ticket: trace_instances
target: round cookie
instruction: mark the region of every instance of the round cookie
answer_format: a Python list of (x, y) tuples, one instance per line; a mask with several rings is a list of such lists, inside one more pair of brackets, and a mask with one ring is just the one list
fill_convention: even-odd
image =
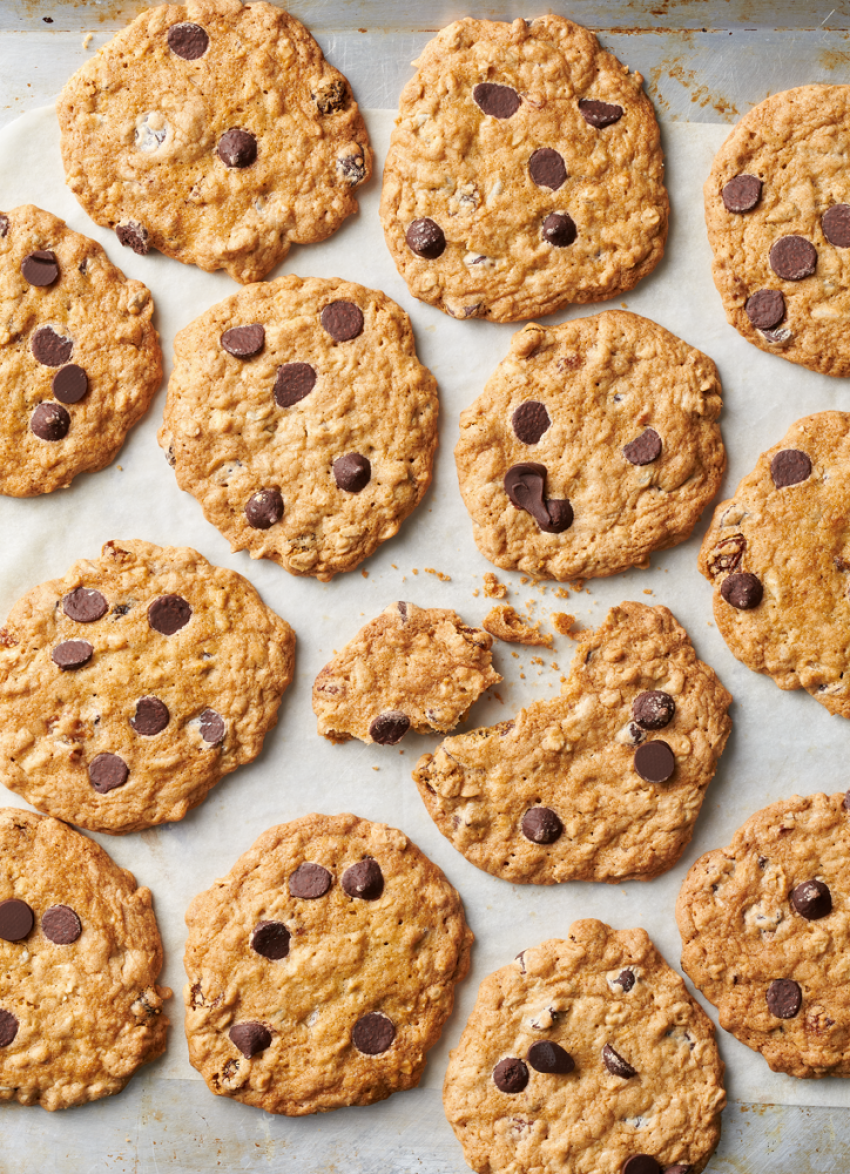
[(850, 85), (808, 85), (771, 95), (742, 118), (717, 154), (704, 188), (706, 223), (714, 256), (712, 273), (729, 321), (744, 337), (759, 348), (828, 375), (847, 376), (850, 372), (846, 325), (850, 312), (850, 179), (843, 161), (849, 145), (847, 127), (850, 116)]
[(275, 725), (281, 697), (292, 677), (295, 638), (290, 626), (265, 606), (250, 583), (237, 573), (216, 567), (191, 548), (158, 547), (142, 541), (107, 542), (100, 559), (75, 562), (64, 578), (43, 583), (17, 601), (0, 633), (0, 782), (43, 811), (91, 830), (119, 834), (183, 818), (223, 776), (258, 756), (266, 733)]
[(657, 324), (618, 309), (546, 329), (533, 323), (513, 336), (509, 356), (501, 362), (476, 401), (462, 413), (455, 455), (461, 492), (473, 522), (473, 537), (482, 554), (497, 566), (557, 580), (608, 576), (634, 566), (648, 567), (650, 553), (687, 540), (704, 507), (718, 489), (727, 461), (717, 421), (721, 408), (721, 389), (714, 362)]
[(798, 1077), (850, 1076), (850, 996), (846, 982), (850, 942), (850, 817), (848, 796), (816, 794), (778, 801), (751, 816), (736, 833), (728, 847), (702, 855), (689, 871), (676, 904), (676, 916), (683, 943), (682, 966), (703, 995), (718, 1008), (720, 1025), (749, 1047), (761, 1053), (772, 1070)]
[(390, 253), (413, 294), (456, 318), (477, 317), (509, 322), (546, 314), (568, 304), (604, 300), (628, 291), (657, 265), (664, 252), (669, 208), (657, 122), (638, 73), (633, 74), (600, 47), (593, 33), (561, 17), (549, 15), (527, 23), (521, 18), (510, 24), (468, 18), (451, 23), (426, 45), (417, 62), (418, 72), (403, 91), (383, 175), (381, 218)]
[(588, 919), (572, 923), (566, 940), (546, 940), (485, 979), (458, 1047), (452, 1051), (443, 1089), (446, 1115), (460, 1142), (468, 1165), (482, 1174), (513, 1174), (519, 1170), (545, 1174), (701, 1174), (718, 1142), (725, 1095), (714, 1026), (641, 928), (616, 932), (600, 921)]
[(850, 522), (846, 508), (850, 489), (850, 413), (822, 412), (797, 421), (778, 444), (760, 456), (755, 469), (741, 481), (732, 499), (719, 503), (699, 554), (699, 570), (714, 584), (714, 615), (719, 630), (735, 657), (752, 670), (770, 675), (782, 690), (804, 688), (831, 713), (850, 718), (850, 651), (847, 640), (850, 605)]
[(174, 467), (179, 486), (197, 498), (207, 518), (230, 541), (234, 551), (247, 549), (252, 557), (273, 559), (293, 574), (329, 580), (338, 572), (352, 569), (394, 534), (428, 489), (438, 437), (438, 402), (435, 378), (418, 362), (409, 317), (383, 293), (337, 279), (302, 279), (290, 276), (247, 289), (216, 305), (178, 333), (160, 443)]
[(131, 427), (145, 414), (162, 378), (162, 357), (157, 333), (151, 323), (154, 307), (150, 292), (139, 282), (126, 279), (96, 242), (67, 228), (63, 221), (31, 204), (0, 213), (0, 381), (4, 387), (0, 414), (0, 493), (25, 498), (67, 487), (78, 473), (102, 469), (118, 454)]
[(466, 976), (473, 937), (466, 925), (460, 898), (441, 872), (400, 831), (350, 815), (327, 816), (313, 814), (266, 831), (223, 879), (194, 899), (185, 916), (189, 929), (185, 958), (186, 1029), (191, 1063), (200, 1071), (212, 1091), (276, 1113), (298, 1116), (345, 1106), (369, 1104), (419, 1084), (427, 1050), (436, 1042), (453, 1005), (454, 984)]
[(149, 7), (102, 48), (68, 81), (57, 103), (67, 183), (87, 213), (100, 225), (115, 229), (122, 244), (143, 255), (152, 249), (209, 271), (224, 269), (239, 282), (259, 281), (287, 254), (292, 243), (310, 243), (327, 239), (357, 207), (354, 189), (371, 174), (371, 152), (365, 126), (346, 79), (325, 61), (320, 48), (301, 23), (275, 5), (259, 2), (244, 5), (238, 0), (191, 0), (186, 4)]
[(83, 1104), (121, 1091), (138, 1067), (164, 1053), (169, 1022), (161, 1007), (173, 992), (156, 984), (164, 956), (149, 889), (137, 887), (133, 874), (118, 867), (97, 844), (59, 821), (19, 809), (2, 808), (0, 818), (0, 1099), (55, 1110)]
[(447, 738), (434, 753), (422, 756), (412, 772), (430, 816), (455, 848), (480, 869), (515, 883), (549, 884), (576, 879), (610, 882), (651, 879), (674, 865), (691, 838), (706, 790), (732, 727), (727, 711), (732, 699), (710, 668), (698, 659), (687, 634), (667, 608), (627, 602), (612, 609), (601, 626), (580, 640), (560, 698), (532, 703), (507, 722)]
[(377, 618), (366, 625), (320, 672), (313, 685), (313, 708), (318, 718), (318, 733), (334, 742), (343, 742), (353, 737), (368, 743), (396, 745), (411, 728), (418, 733), (448, 732), (456, 726), (482, 692), (503, 679), (491, 666), (492, 635), (482, 629), (466, 626), (456, 611), (435, 608), (425, 609), (400, 601), (389, 605)]

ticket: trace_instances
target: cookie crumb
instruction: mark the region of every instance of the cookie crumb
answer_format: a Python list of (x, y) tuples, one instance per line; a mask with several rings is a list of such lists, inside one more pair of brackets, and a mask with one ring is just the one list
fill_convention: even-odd
[(557, 598), (564, 599), (568, 599), (570, 595), (570, 590), (566, 587), (559, 587), (555, 589), (554, 593)]
[(369, 572), (362, 568), (361, 573), (361, 574), (364, 579), (368, 579), (369, 575)]
[(419, 571), (418, 568), (413, 568), (412, 570), (412, 574), (414, 575), (418, 575)]
[(576, 620), (575, 616), (567, 613), (560, 612), (556, 612), (551, 615), (551, 621), (556, 631), (560, 634), (575, 638), (574, 631)]
[(508, 605), (502, 605), (492, 608), (482, 623), (484, 629), (502, 641), (552, 648), (553, 636), (539, 633), (540, 623), (527, 624), (514, 608)]
[(648, 595), (653, 595), (653, 593), (652, 589), (646, 588), (647, 589), (643, 589), (643, 594)]
[(84, 36), (82, 42), (82, 46), (84, 50), (88, 50), (94, 35), (92, 32), (87, 32)]
[(496, 575), (491, 572), (486, 572), (483, 577), (485, 597), (496, 599), (504, 599), (507, 595), (507, 587), (499, 581)]
[(475, 588), (472, 592), (473, 597), (478, 597), (480, 593), (479, 589)]
[(436, 576), (441, 582), (451, 582), (451, 576), (445, 574), (433, 568), (426, 567), (425, 572)]

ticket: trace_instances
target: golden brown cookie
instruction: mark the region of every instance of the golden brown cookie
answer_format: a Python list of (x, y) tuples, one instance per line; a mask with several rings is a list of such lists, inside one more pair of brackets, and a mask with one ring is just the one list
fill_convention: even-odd
[(419, 1084), (427, 1050), (436, 1042), (453, 1005), (454, 985), (467, 974), (472, 939), (459, 896), (440, 871), (400, 831), (350, 815), (313, 815), (268, 830), (211, 889), (195, 898), (186, 914), (189, 931), (186, 948), (186, 1027), (191, 1063), (200, 1071), (212, 1091), (276, 1113), (298, 1116), (350, 1105), (367, 1105)]
[(514, 961), (485, 979), (459, 1045), (451, 1054), (444, 1087), (444, 1108), (470, 1166), (481, 1174), (563, 1174), (701, 1174), (720, 1138), (720, 1115), (725, 1104), (724, 1067), (717, 1050), (714, 1026), (641, 928), (616, 932), (600, 921), (589, 919), (572, 923), (566, 940), (550, 940), (522, 952)]

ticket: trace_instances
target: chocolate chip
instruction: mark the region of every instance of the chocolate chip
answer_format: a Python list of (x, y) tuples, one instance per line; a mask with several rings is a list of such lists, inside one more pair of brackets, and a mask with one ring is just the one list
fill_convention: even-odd
[(811, 461), (807, 454), (799, 450), (789, 449), (782, 450), (775, 454), (771, 461), (770, 466), (771, 475), (776, 488), (782, 488), (803, 482), (810, 476), (812, 467)]
[(230, 328), (221, 335), (220, 342), (223, 349), (235, 357), (244, 359), (252, 357), (259, 353), (263, 348), (265, 340), (265, 331), (263, 326), (259, 324), (248, 325)]
[(151, 628), (164, 635), (169, 636), (181, 629), (188, 623), (192, 615), (192, 609), (189, 603), (179, 595), (171, 594), (158, 597), (148, 608), (148, 621)]
[(352, 1031), (352, 1040), (357, 1050), (366, 1055), (378, 1055), (387, 1051), (395, 1039), (396, 1031), (392, 1022), (385, 1014), (372, 1012), (363, 1016), (356, 1022)]
[(660, 1174), (661, 1168), (656, 1159), (649, 1155), (643, 1154), (636, 1154), (627, 1159), (622, 1168), (622, 1174)]
[(549, 533), (559, 533), (569, 528), (573, 520), (573, 510), (568, 500), (562, 499), (544, 500), (544, 490), (547, 471), (544, 465), (532, 462), (524, 462), (511, 467), (505, 475), (504, 482), (505, 491), (514, 506), (529, 513), (535, 520), (542, 531)]
[(280, 521), (284, 514), (284, 504), (282, 496), (277, 489), (263, 489), (253, 494), (245, 505), (245, 515), (248, 523), (253, 529), (267, 530)]
[(637, 772), (645, 781), (658, 784), (665, 782), (671, 778), (675, 769), (675, 757), (672, 750), (668, 744), (660, 740), (655, 739), (644, 743), (637, 748), (634, 755), (634, 767)]
[(341, 342), (350, 340), (360, 335), (364, 327), (364, 320), (363, 315), (359, 307), (348, 301), (340, 300), (329, 304), (323, 308), (320, 318), (323, 327), (335, 341)]
[(370, 724), (369, 729), (370, 736), (374, 742), (383, 745), (394, 745), (400, 741), (410, 728), (410, 719), (402, 711), (389, 711), (374, 718)]
[(0, 938), (7, 941), (14, 942), (24, 939), (32, 930), (34, 923), (34, 913), (28, 904), (20, 899), (11, 898), (0, 902)]
[(338, 164), (345, 178), (352, 186), (361, 183), (365, 177), (366, 171), (364, 159), (362, 155), (347, 155), (337, 160)]
[(210, 745), (216, 745), (223, 741), (226, 731), (226, 726), (223, 718), (214, 710), (207, 708), (199, 715), (199, 723), (200, 733), (203, 741)]
[(101, 794), (106, 794), (112, 790), (121, 787), (126, 783), (129, 773), (129, 768), (122, 758), (112, 753), (103, 753), (96, 756), (89, 765), (88, 772), (90, 782), (95, 791)]
[(70, 945), (80, 937), (82, 930), (80, 919), (73, 909), (66, 905), (60, 905), (50, 906), (41, 917), (41, 929), (45, 936), (53, 943), (59, 945)]
[(790, 902), (795, 911), (808, 920), (818, 920), (831, 913), (833, 905), (830, 891), (827, 885), (820, 881), (814, 879), (798, 884), (790, 893)]
[(546, 533), (560, 533), (566, 530), (572, 525), (574, 518), (574, 512), (570, 502), (566, 499), (548, 499), (546, 505), (549, 516), (549, 523), (540, 527)]
[(74, 345), (72, 339), (60, 335), (50, 326), (41, 326), (34, 332), (30, 344), (33, 355), (38, 363), (52, 367), (60, 367), (69, 361)]
[(752, 325), (761, 330), (770, 330), (779, 324), (785, 316), (786, 310), (784, 297), (780, 291), (764, 289), (756, 292), (747, 299), (744, 307)]
[(138, 255), (146, 255), (149, 251), (149, 235), (147, 230), (141, 223), (132, 220), (117, 224), (115, 229), (116, 235), (122, 246), (130, 248)]
[(498, 1062), (494, 1069), (492, 1074), (495, 1085), (502, 1093), (515, 1094), (521, 1092), (528, 1083), (529, 1075), (527, 1066), (521, 1059), (509, 1057)]
[(90, 661), (94, 651), (93, 645), (83, 640), (69, 640), (56, 645), (51, 654), (51, 659), (56, 665), (65, 670), (76, 669), (82, 667)]
[(80, 401), (85, 395), (88, 389), (88, 379), (85, 370), (80, 366), (73, 364), (69, 364), (57, 371), (52, 380), (52, 391), (55, 399), (64, 404), (74, 404)]
[(209, 46), (209, 36), (201, 26), (191, 22), (183, 22), (170, 27), (167, 34), (167, 39), (169, 47), (176, 55), (185, 60), (195, 60), (203, 56)]
[(546, 187), (554, 191), (559, 189), (568, 177), (564, 161), (561, 155), (553, 149), (546, 147), (536, 149), (529, 159), (529, 171), (531, 178), (536, 185)]
[(359, 493), (369, 482), (371, 478), (371, 467), (370, 460), (358, 453), (349, 453), (339, 458), (333, 462), (333, 472), (337, 487), (351, 493)]
[(579, 110), (586, 122), (594, 128), (601, 129), (618, 121), (623, 116), (623, 109), (620, 105), (606, 103), (598, 100), (588, 99), (580, 99), (578, 103)]
[(278, 367), (274, 390), (274, 398), (279, 407), (286, 408), (292, 406), (302, 400), (313, 390), (317, 377), (315, 369), (309, 364), (302, 362), (291, 362)]
[(615, 1050), (611, 1045), (606, 1043), (602, 1050), (602, 1058), (605, 1065), (609, 1072), (613, 1075), (626, 1079), (630, 1078), (636, 1075), (636, 1070), (621, 1056)]
[(755, 176), (748, 174), (740, 174), (727, 182), (722, 189), (721, 197), (727, 211), (734, 213), (742, 213), (752, 210), (759, 202), (763, 186), (762, 181)]
[(824, 235), (828, 242), (836, 247), (845, 248), (850, 247), (850, 204), (837, 204), (829, 208), (822, 218), (822, 227)]
[(572, 1056), (557, 1043), (550, 1041), (540, 1041), (531, 1045), (527, 1054), (528, 1064), (537, 1071), (542, 1073), (563, 1075), (572, 1072), (575, 1067), (575, 1062)]
[(245, 1058), (250, 1058), (268, 1048), (272, 1041), (271, 1033), (263, 1024), (256, 1022), (248, 1022), (233, 1026), (228, 1033), (230, 1040), (239, 1050)]
[(654, 429), (648, 427), (639, 437), (623, 447), (622, 451), (627, 460), (634, 465), (641, 466), (651, 463), (658, 459), (662, 450), (662, 442), (660, 437)]
[(429, 218), (421, 218), (412, 222), (405, 235), (406, 242), (411, 251), (418, 256), (430, 260), (438, 258), (445, 251), (446, 243), (444, 232), (436, 222)]
[(302, 863), (289, 878), (289, 891), (291, 896), (303, 899), (316, 899), (328, 892), (332, 884), (332, 875), (326, 868), (314, 863)]
[(228, 168), (244, 168), (254, 163), (257, 157), (257, 141), (253, 134), (238, 128), (231, 128), (223, 134), (218, 143), (217, 154)]
[(64, 614), (73, 621), (83, 623), (89, 623), (100, 619), (108, 611), (108, 603), (104, 596), (97, 590), (78, 587), (63, 598), (62, 602)]
[(771, 248), (769, 254), (770, 266), (777, 276), (785, 280), (797, 281), (812, 275), (815, 271), (817, 260), (817, 253), (813, 245), (803, 237), (796, 235), (781, 237)]
[(252, 932), (250, 939), (250, 946), (253, 951), (270, 960), (281, 960), (289, 955), (291, 934), (285, 925), (281, 922), (273, 920), (264, 920), (259, 922)]
[(5, 238), (8, 233), (10, 223), (7, 215), (0, 212), (0, 239)]
[(797, 983), (788, 979), (779, 979), (771, 982), (766, 993), (766, 1000), (768, 1008), (773, 1015), (782, 1019), (790, 1019), (795, 1017), (801, 1008), (802, 1000), (802, 992)]
[(17, 1033), (19, 1024), (17, 1018), (10, 1012), (4, 1009), (0, 1009), (0, 1047), (5, 1047), (12, 1043)]
[(739, 610), (748, 610), (757, 607), (763, 599), (763, 586), (755, 574), (744, 572), (735, 572), (724, 579), (721, 585), (721, 596), (729, 604)]
[(644, 729), (654, 730), (663, 728), (669, 724), (675, 713), (675, 703), (672, 697), (665, 692), (658, 690), (642, 692), (633, 702), (632, 711), (635, 721)]
[(59, 276), (59, 269), (57, 259), (53, 251), (39, 250), (25, 256), (20, 266), (21, 272), (25, 279), (30, 285), (38, 287), (48, 287), (57, 281)]
[(507, 119), (513, 116), (521, 105), (521, 99), (518, 93), (511, 87), (496, 83), (478, 83), (473, 87), (472, 94), (474, 101), (484, 113), (498, 119)]
[(397, 601), (397, 608), (403, 623), (407, 621), (408, 615), (408, 604), (403, 601)]
[(577, 236), (577, 227), (571, 216), (565, 213), (553, 212), (548, 215), (543, 222), (542, 233), (543, 240), (555, 247), (560, 248), (567, 247), (573, 243)]
[(518, 439), (522, 442), (530, 445), (537, 444), (543, 435), (551, 425), (551, 420), (545, 405), (537, 401), (526, 401), (514, 410), (512, 417), (512, 427)]
[(614, 981), (615, 985), (619, 985), (622, 989), (624, 993), (629, 993), (634, 987), (636, 980), (634, 972), (629, 969), (624, 969), (617, 977)]
[(167, 706), (159, 699), (153, 696), (148, 696), (137, 701), (134, 718), (130, 719), (130, 724), (136, 734), (143, 736), (154, 736), (166, 728), (170, 720), (170, 715)]
[(563, 833), (563, 824), (557, 814), (548, 807), (535, 807), (528, 810), (524, 815), (521, 822), (522, 834), (531, 842), (537, 844), (550, 844), (556, 841)]
[(30, 427), (32, 432), (40, 439), (51, 442), (59, 441), (67, 435), (70, 427), (70, 417), (65, 408), (58, 404), (50, 402), (43, 402), (38, 405), (31, 418)]
[(351, 897), (366, 900), (374, 900), (381, 896), (384, 886), (384, 878), (379, 864), (373, 858), (366, 858), (351, 866), (344, 873), (341, 880), (341, 885), (345, 893)]

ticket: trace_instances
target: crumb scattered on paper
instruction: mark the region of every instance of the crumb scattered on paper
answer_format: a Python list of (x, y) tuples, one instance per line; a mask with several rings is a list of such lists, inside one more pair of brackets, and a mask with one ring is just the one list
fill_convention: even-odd
[(83, 36), (82, 46), (84, 50), (88, 50), (94, 35), (92, 32), (88, 32)]
[(480, 593), (479, 589), (475, 588), (472, 592), (473, 597), (478, 597)]
[(499, 581), (496, 575), (491, 572), (486, 572), (483, 577), (485, 597), (496, 599), (504, 599), (507, 595), (507, 587)]
[(552, 648), (553, 636), (539, 632), (540, 623), (528, 624), (510, 605), (498, 605), (489, 612), (482, 625), (486, 631), (503, 641)]
[(364, 569), (362, 571), (361, 569), (361, 574), (364, 579), (368, 579), (369, 575), (369, 572)]
[(435, 576), (442, 582), (451, 582), (451, 576), (430, 567), (426, 567), (425, 572)]
[(560, 634), (575, 638), (577, 633), (575, 627), (576, 621), (576, 617), (570, 614), (561, 612), (554, 612), (550, 618), (552, 623), (556, 631)]
[(646, 588), (647, 589), (643, 589), (643, 594), (648, 595), (653, 595), (653, 593), (652, 589)]

